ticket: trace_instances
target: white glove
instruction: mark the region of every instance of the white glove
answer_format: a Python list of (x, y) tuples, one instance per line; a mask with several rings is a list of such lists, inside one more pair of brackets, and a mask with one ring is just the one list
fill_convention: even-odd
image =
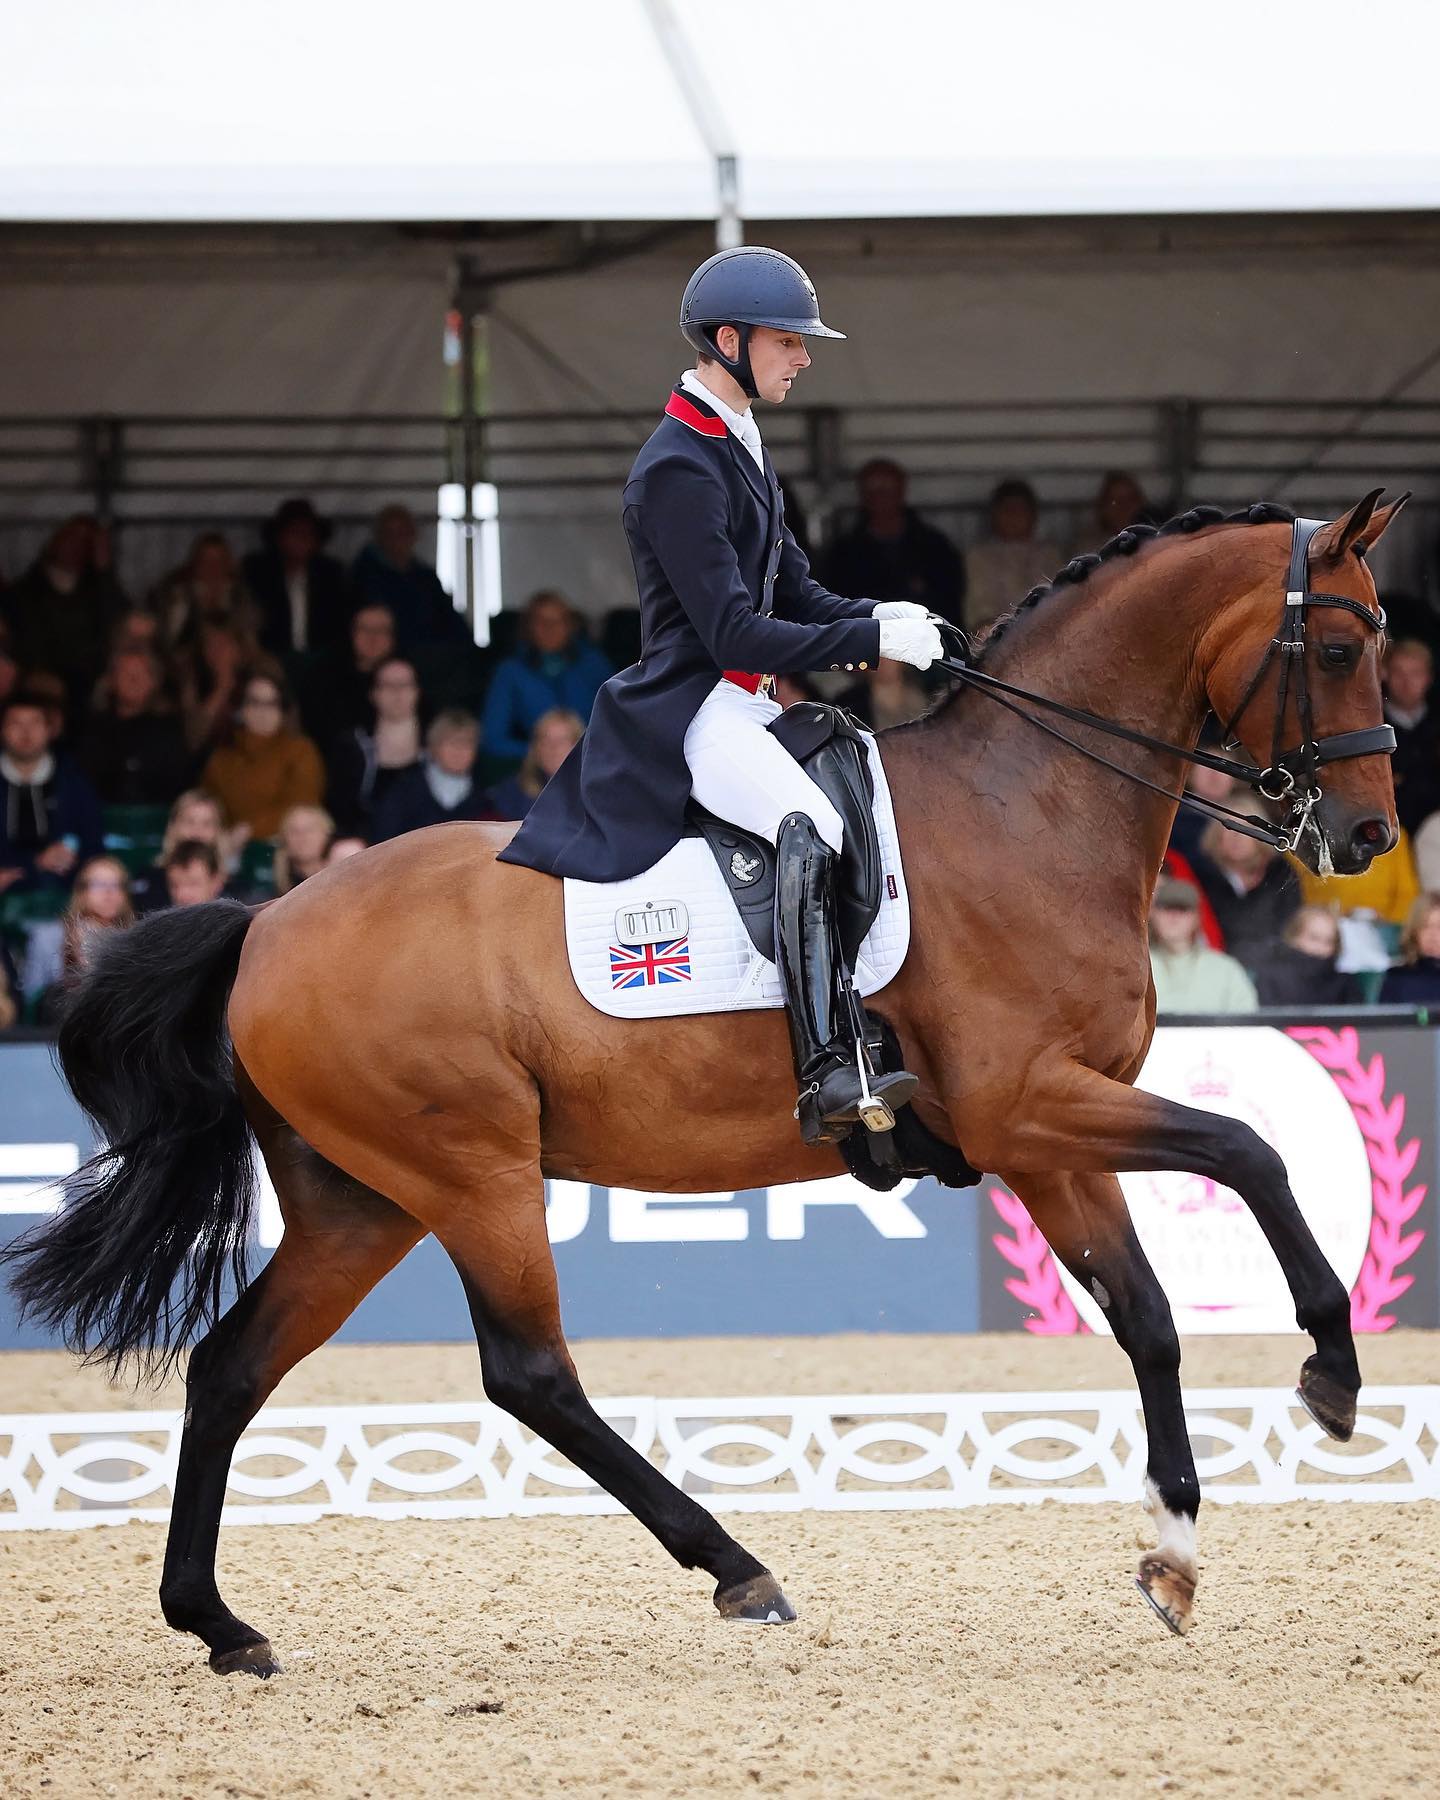
[(917, 603), (901, 601), (880, 601), (873, 606), (871, 616), (877, 620), (925, 619), (928, 615), (927, 607)]
[(944, 644), (936, 627), (926, 618), (905, 617), (901, 619), (881, 621), (879, 634), (881, 656), (906, 663), (924, 671), (945, 654)]

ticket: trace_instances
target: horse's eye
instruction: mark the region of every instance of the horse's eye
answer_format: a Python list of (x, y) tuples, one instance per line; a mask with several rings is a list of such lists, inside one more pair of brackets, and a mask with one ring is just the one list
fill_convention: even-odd
[(1339, 669), (1350, 666), (1352, 659), (1352, 650), (1346, 645), (1328, 645), (1322, 647), (1322, 660), (1326, 666)]

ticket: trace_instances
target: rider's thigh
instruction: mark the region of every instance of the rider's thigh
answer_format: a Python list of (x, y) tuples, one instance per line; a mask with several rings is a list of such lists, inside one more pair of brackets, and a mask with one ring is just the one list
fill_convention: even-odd
[(686, 735), (685, 750), (694, 797), (711, 812), (775, 844), (781, 822), (794, 811), (808, 815), (822, 839), (838, 854), (843, 844), (843, 824), (836, 809), (812, 779), (766, 729), (766, 720), (780, 710), (724, 704), (701, 710)]

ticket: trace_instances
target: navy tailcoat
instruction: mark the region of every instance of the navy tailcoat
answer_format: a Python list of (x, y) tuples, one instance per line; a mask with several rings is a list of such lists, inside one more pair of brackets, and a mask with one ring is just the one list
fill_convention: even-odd
[(781, 491), (767, 452), (763, 472), (714, 411), (677, 387), (661, 421), (637, 457), (623, 493), (623, 521), (638, 584), (642, 638), (641, 659), (601, 686), (585, 735), (541, 793), (500, 859), (555, 874), (604, 881), (628, 878), (648, 868), (681, 838), (691, 784), (682, 746), (688, 726), (724, 670), (779, 674), (874, 665), (879, 653), (879, 624), (870, 617), (873, 601), (838, 597), (811, 578), (807, 560), (784, 523)]

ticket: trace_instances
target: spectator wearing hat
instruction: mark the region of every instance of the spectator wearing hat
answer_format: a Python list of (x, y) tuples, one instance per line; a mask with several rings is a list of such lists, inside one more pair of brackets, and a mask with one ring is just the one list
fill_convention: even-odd
[(1201, 937), (1198, 895), (1189, 883), (1165, 876), (1158, 882), (1150, 916), (1149, 939), (1157, 1012), (1164, 1014), (1211, 1014), (1252, 1012), (1258, 1004), (1255, 986), (1237, 959), (1208, 947)]
[(946, 535), (923, 520), (907, 502), (908, 476), (899, 464), (888, 458), (873, 458), (861, 467), (856, 478), (860, 517), (855, 527), (839, 536), (822, 559), (818, 578), (835, 592), (884, 600), (904, 600), (922, 604), (958, 625), (965, 624), (966, 570), (961, 554)]
[(264, 528), (264, 547), (246, 558), (243, 565), (244, 580), (260, 611), (260, 645), (274, 655), (323, 649), (342, 643), (351, 608), (349, 591), (343, 566), (322, 550), (332, 531), (307, 498), (285, 500)]
[(489, 754), (518, 763), (528, 752), (531, 732), (542, 715), (557, 708), (573, 711), (587, 722), (598, 690), (613, 672), (607, 659), (585, 636), (578, 615), (561, 594), (545, 589), (529, 598), (521, 628), (522, 647), (497, 665), (483, 709), (484, 739)]
[(437, 715), (426, 735), (426, 755), (420, 764), (403, 774), (389, 787), (375, 807), (372, 840), (378, 843), (408, 832), (451, 821), (493, 820), (499, 817), (478, 778), (475, 768), (480, 739), (479, 725), (472, 715), (459, 709), (448, 709)]
[(1029, 482), (1012, 478), (999, 482), (990, 495), (987, 512), (987, 535), (966, 550), (966, 617), (972, 621), (990, 620), (1008, 611), (1037, 583), (1048, 580), (1065, 560), (1057, 544), (1037, 538), (1038, 500)]
[(352, 566), (351, 579), (358, 603), (372, 602), (387, 607), (393, 619), (396, 639), (402, 652), (420, 645), (444, 642), (469, 643), (470, 634), (463, 614), (458, 611), (442, 586), (434, 568), (415, 555), (419, 535), (413, 514), (401, 504), (385, 506), (375, 518), (371, 542), (362, 549)]

